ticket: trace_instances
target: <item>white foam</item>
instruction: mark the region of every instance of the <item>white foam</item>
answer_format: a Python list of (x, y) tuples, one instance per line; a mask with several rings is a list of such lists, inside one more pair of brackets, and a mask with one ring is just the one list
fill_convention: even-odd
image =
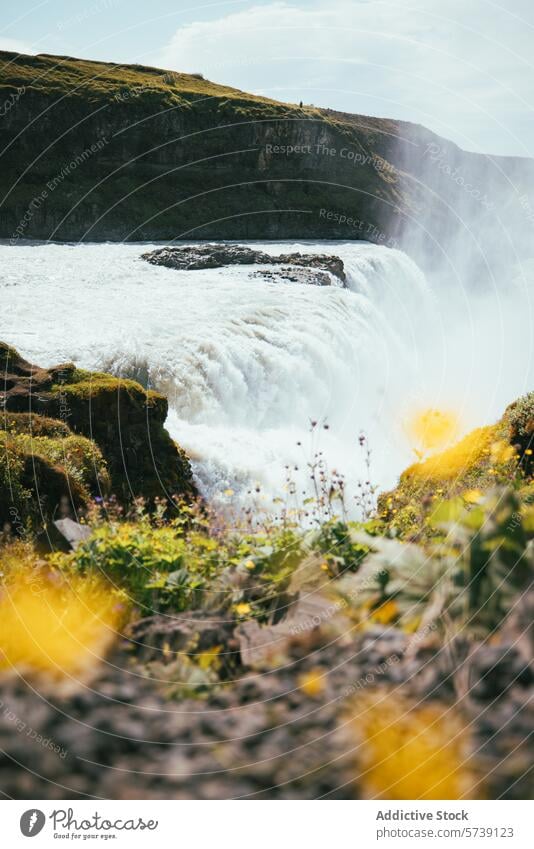
[[(363, 473), (357, 438), (361, 429), (367, 431), (373, 451), (373, 478), (380, 486), (389, 486), (412, 457), (402, 422), (416, 406), (454, 406), (467, 428), (494, 419), (511, 399), (532, 387), (531, 290), (524, 278), (514, 294), (457, 292), (452, 283), (426, 281), (417, 266), (402, 252), (363, 243), (266, 244), (258, 246), (273, 253), (292, 250), (334, 253), (344, 258), (348, 289), (270, 282), (250, 277), (251, 267), (183, 272), (152, 266), (139, 258), (152, 245), (38, 245), (0, 246), (2, 309), (0, 339), (14, 345), (27, 357), (43, 365), (69, 359), (87, 368), (112, 367), (116, 372), (130, 375), (134, 364), (147, 365), (152, 385), (168, 394), (171, 408), (167, 427), (191, 455), (202, 492), (213, 499), (229, 487), (246, 499), (248, 490), (258, 482), (266, 499), (281, 493), (287, 466), (299, 466), (300, 487), (306, 490), (306, 464), (317, 449), (354, 484)], [(319, 426), (310, 434), (310, 419), (329, 424), (328, 431)], [(505, 325), (514, 318), (512, 335)]]

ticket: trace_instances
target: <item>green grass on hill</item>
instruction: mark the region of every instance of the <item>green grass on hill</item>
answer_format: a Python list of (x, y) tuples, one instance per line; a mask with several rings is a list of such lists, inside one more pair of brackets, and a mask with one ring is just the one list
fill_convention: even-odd
[(230, 100), (233, 106), (245, 110), (261, 108), (263, 113), (268, 106), (268, 114), (287, 114), (288, 109), (302, 117), (303, 113), (320, 116), (320, 111), (312, 107), (301, 109), (296, 105), (284, 104), (262, 96), (245, 93), (235, 88), (217, 84), (205, 79), (199, 74), (188, 74), (140, 65), (126, 65), (42, 54), (34, 56), (20, 55), (0, 50), (0, 60), (2, 67), (0, 74), (0, 92), (21, 88), (54, 95), (82, 96), (93, 102), (113, 98), (127, 102), (139, 97), (162, 97), (168, 100), (170, 105), (185, 104), (206, 98), (215, 98), (218, 102)]

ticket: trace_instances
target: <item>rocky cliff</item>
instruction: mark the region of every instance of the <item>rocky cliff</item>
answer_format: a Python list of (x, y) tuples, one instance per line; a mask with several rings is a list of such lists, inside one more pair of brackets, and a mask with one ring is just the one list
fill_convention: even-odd
[(517, 234), (532, 215), (528, 190), (534, 174), (531, 161), (471, 155), (420, 127), (406, 123), (285, 104), (208, 82), (199, 77), (140, 66), (127, 66), (43, 55), (33, 57), (2, 52), (0, 76), (0, 179), (1, 185), (0, 236), (16, 244), (22, 239), (82, 240), (276, 239), (285, 238), (360, 239), (401, 247), (418, 256), (449, 254), (458, 236), (482, 254), (495, 240), (495, 213), (506, 207), (509, 230)]

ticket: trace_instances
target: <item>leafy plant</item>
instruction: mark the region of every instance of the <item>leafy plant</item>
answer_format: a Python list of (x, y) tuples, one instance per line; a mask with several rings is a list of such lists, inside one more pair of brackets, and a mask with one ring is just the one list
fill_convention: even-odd
[(434, 510), (431, 519), (440, 535), (424, 544), (409, 543), (396, 539), (355, 532), (354, 537), (359, 544), (368, 546), (371, 551), (356, 576), (345, 577), (335, 587), (363, 617), (391, 602), (395, 603), (394, 618), (410, 630), (431, 622), (437, 622), (452, 631), (474, 636), (487, 635), (500, 626), (519, 594), (532, 584), (534, 564), (534, 508), (522, 501), (519, 494), (511, 488), (498, 488), (491, 491), (475, 505), (468, 506), (461, 498), (444, 501)]

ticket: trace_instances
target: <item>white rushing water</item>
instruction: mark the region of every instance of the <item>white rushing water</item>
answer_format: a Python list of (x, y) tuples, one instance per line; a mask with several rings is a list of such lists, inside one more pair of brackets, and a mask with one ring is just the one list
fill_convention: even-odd
[[(465, 429), (496, 419), (510, 400), (533, 388), (531, 287), (528, 276), (484, 294), (464, 290), (452, 280), (427, 281), (414, 263), (402, 252), (366, 243), (253, 244), (271, 253), (292, 251), (334, 253), (345, 261), (348, 289), (275, 282), (251, 277), (251, 266), (184, 272), (152, 266), (139, 258), (151, 245), (0, 245), (1, 339), (17, 347), (24, 356), (44, 366), (70, 359), (87, 368), (109, 368), (128, 377), (139, 367), (148, 369), (150, 384), (170, 396), (169, 430), (192, 457), (197, 480), (204, 494), (216, 501), (230, 487), (239, 499), (257, 481), (266, 500), (282, 493), (286, 465), (300, 467), (294, 476), (306, 480), (305, 463), (320, 449), (331, 467), (343, 472), (353, 487), (363, 472), (357, 436), (366, 431), (373, 451), (372, 479), (382, 487), (390, 485), (413, 456), (405, 428), (406, 419), (418, 409), (429, 407), (455, 409)], [(310, 435), (310, 419), (320, 423)]]

